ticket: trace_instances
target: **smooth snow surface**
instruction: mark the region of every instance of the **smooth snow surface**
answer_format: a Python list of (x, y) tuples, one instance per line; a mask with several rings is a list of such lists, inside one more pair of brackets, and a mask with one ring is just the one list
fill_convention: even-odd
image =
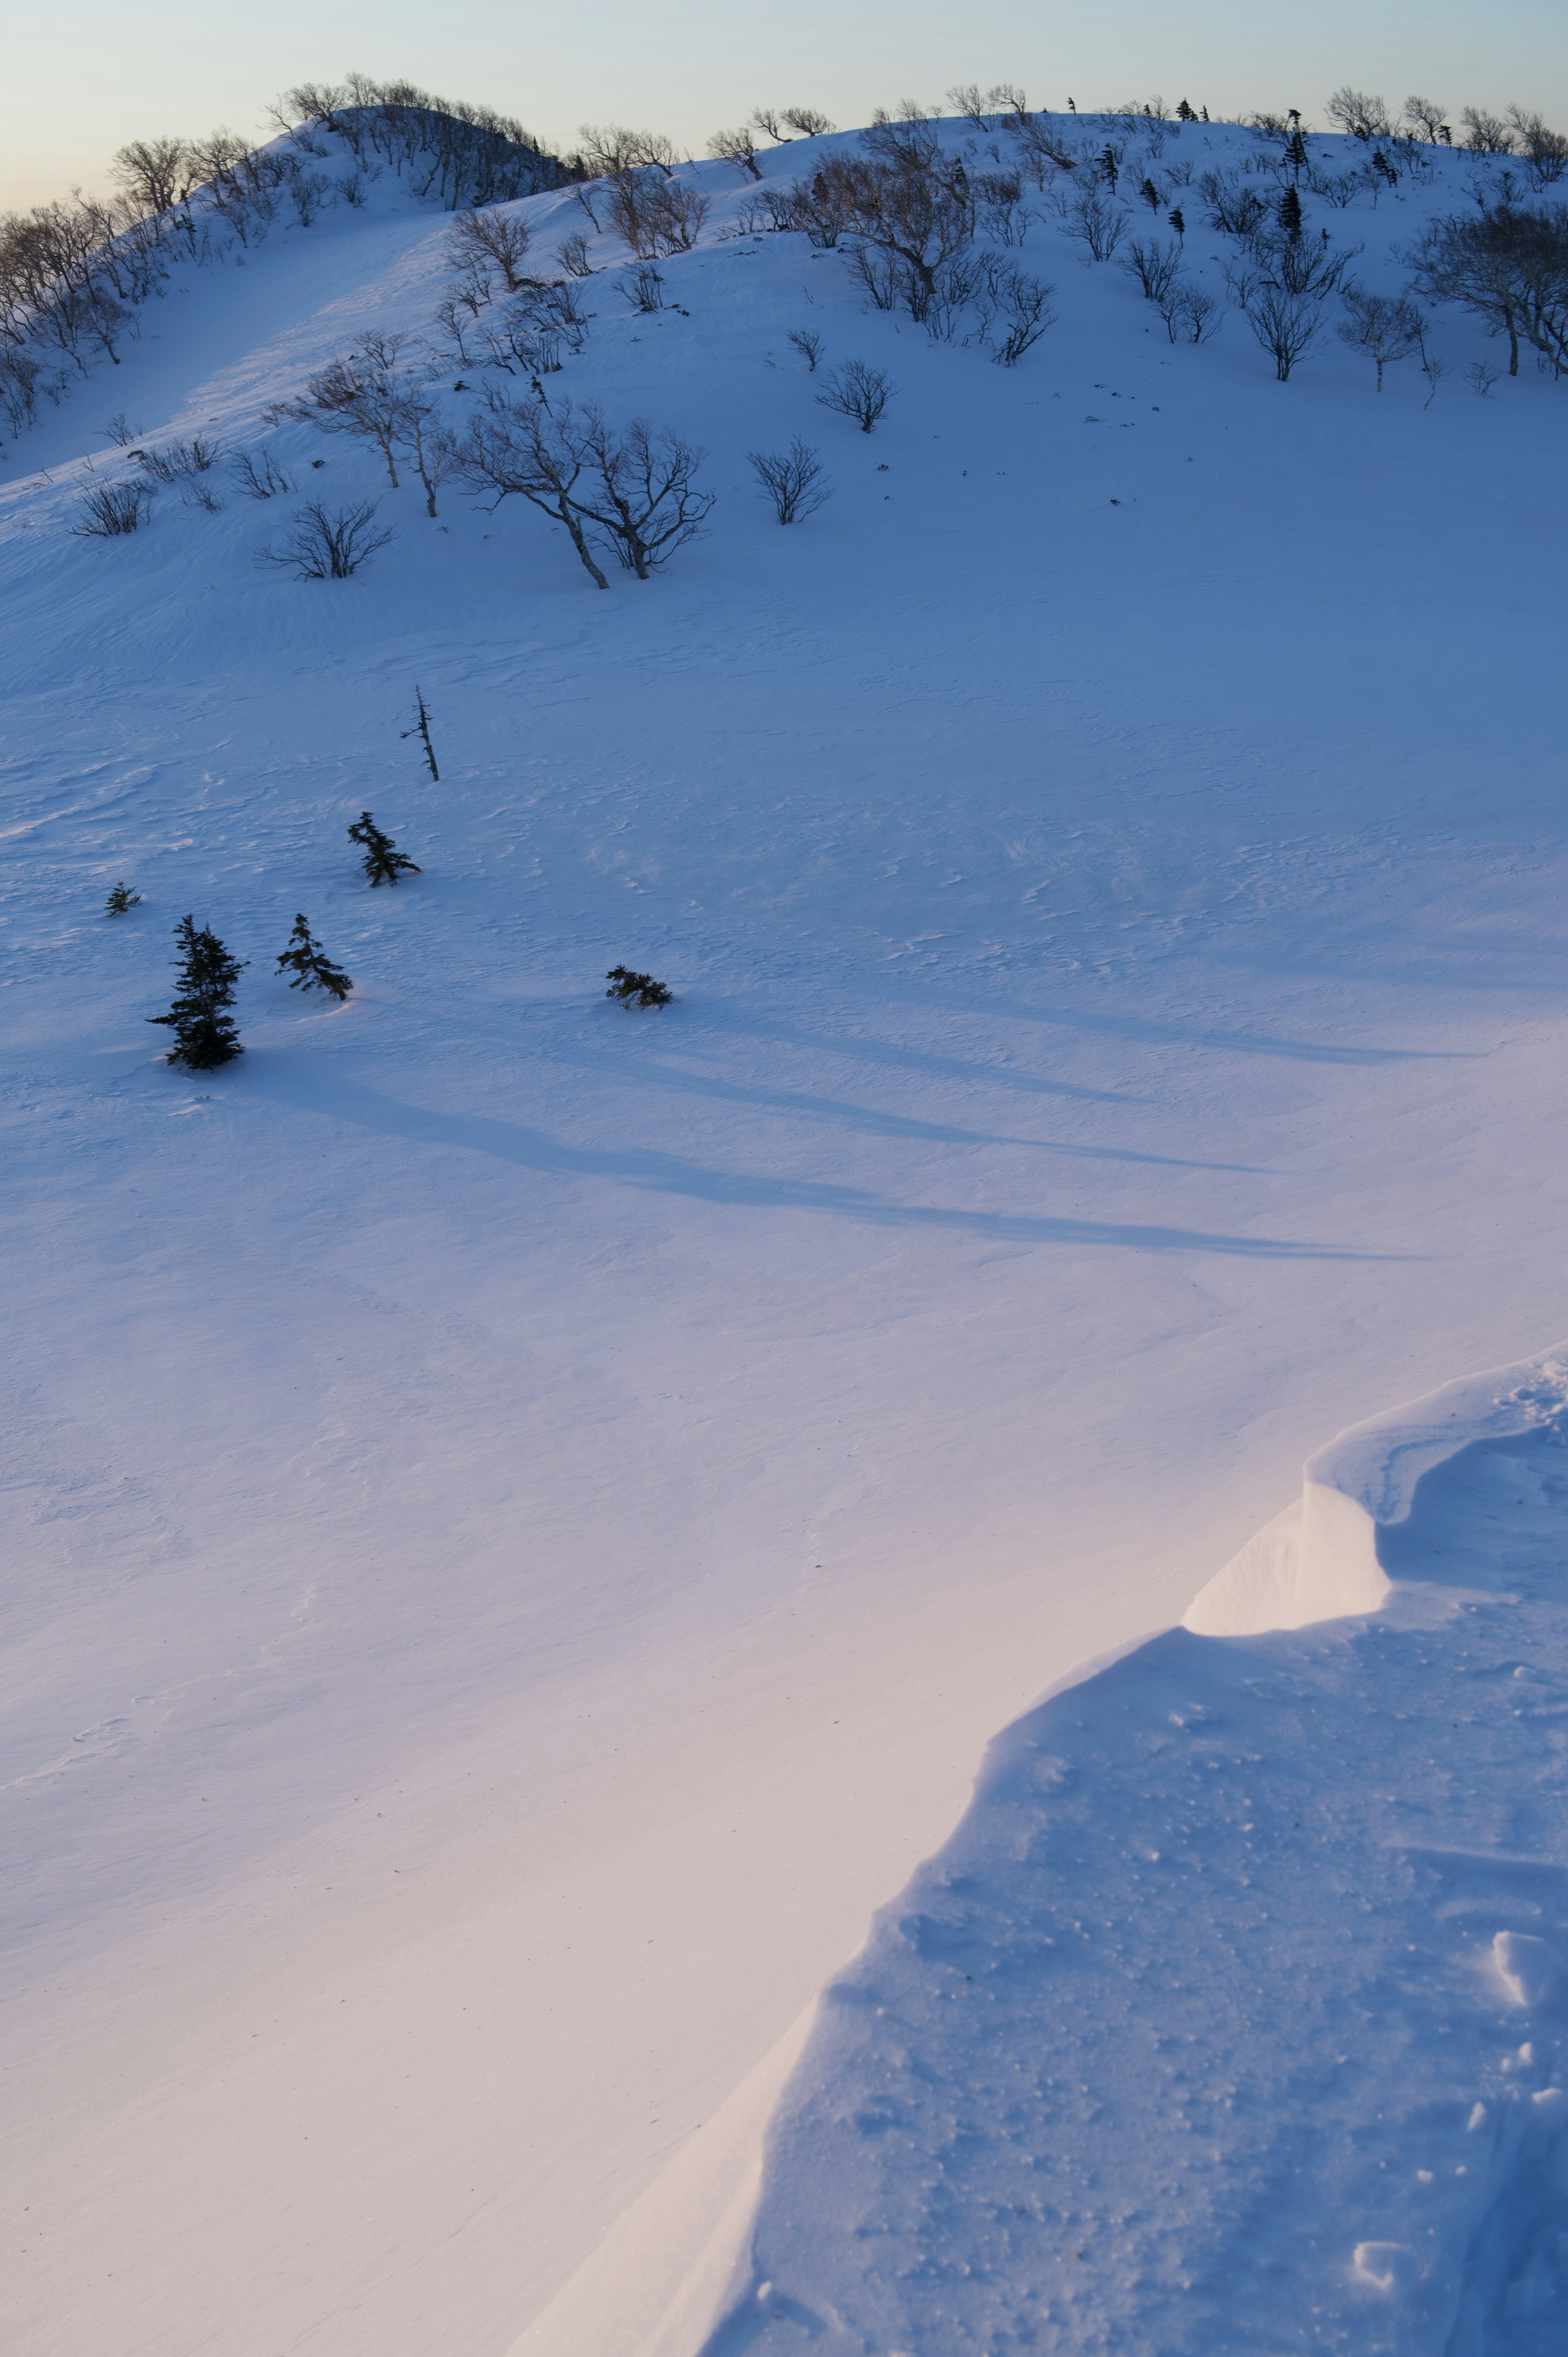
[[(448, 225), (391, 184), (180, 280), (0, 469), (6, 1315), (5, 2185), (14, 2227), (0, 2341), (32, 2357), (500, 2356), (656, 2181), (717, 2121), (963, 1811), (986, 1740), (1083, 1664), (1166, 1629), (1286, 1497), (1325, 1432), (1561, 1332), (1565, 834), (1560, 761), (1562, 390), (1530, 370), (1487, 398), (1326, 346), (1283, 387), (1236, 316), (1209, 346), (1174, 348), (1130, 278), (1041, 222), (1018, 258), (1057, 283), (1058, 326), (1016, 371), (863, 307), (840, 255), (734, 235), (739, 175), (695, 167), (715, 205), (698, 249), (662, 264), (671, 308), (639, 317), (615, 287), (625, 250), (598, 240), (587, 346), (549, 385), (705, 443), (713, 526), (656, 581), (598, 591), (535, 512), (388, 489), (372, 457), (263, 415), (370, 327), (432, 337)], [(1076, 1794), (1120, 1860), (1103, 1905), (1079, 1886), (1080, 2035), (1155, 2051), (1120, 1910), (1166, 1803), (1303, 1788), (1314, 1824), (1341, 1823), (1377, 1928), (1367, 2008), (1385, 2004), (1389, 1892), (1364, 1887), (1386, 1803), (1338, 1781), (1334, 1745), (1276, 1747), (1267, 1728), (1426, 1706), (1412, 1665), (1457, 1641), (1393, 1615), (1357, 1639), (1161, 1640), (1135, 1674), (1137, 1726), (1181, 1706), (1190, 1663), (1228, 1663), (1226, 1766), (1172, 1728), (1165, 1796), (1087, 1727)], [(107, 544), (70, 536), (85, 482), (129, 473), (101, 428), (122, 411), (153, 447), (196, 430), (274, 453), (303, 492), (381, 500), (399, 539), (353, 581), (305, 585), (255, 564), (298, 500), (194, 511), (161, 491), (147, 530)], [(188, 909), (242, 957), (241, 1062), (204, 1079), (161, 1063), (175, 925)], [(1369, 285), (1398, 286), (1391, 250), (1471, 169), (1444, 155), (1434, 179), (1327, 216)], [(802, 322), (900, 387), (874, 437), (824, 411), (786, 330)], [(789, 532), (755, 498), (744, 454), (800, 433), (824, 453), (836, 496)], [(1399, 2283), (1416, 2218), (1358, 2179), (1333, 2251)], [(1443, 2075), (1396, 2025), (1335, 2098), (1346, 2127)], [(1159, 2287), (1225, 2193), (1225, 2170), (1193, 2148), (1191, 2188), (1136, 2231)], [(302, 1003), (273, 973), (298, 909), (356, 983), (341, 1010)], [(1428, 1747), (1518, 1856), (1481, 1720)], [(1341, 2000), (1314, 1982), (1282, 2025), (1316, 2104)], [(345, 830), (367, 803), (424, 874), (368, 893)], [(1133, 2284), (1082, 2197), (1101, 2317), (1130, 2314)], [(618, 961), (668, 981), (675, 1006), (631, 1016), (601, 996)], [(1167, 135), (1166, 161), (1242, 163), (1257, 143), (1223, 127)], [(585, 217), (559, 195), (524, 203), (543, 263)], [(1273, 1844), (1263, 1860), (1281, 1964), (1302, 1909)], [(434, 712), (439, 786), (403, 741), (417, 682)], [(1541, 1936), (1509, 1893), (1473, 1937)], [(1465, 2029), (1459, 2054), (1491, 2121), (1496, 2072)], [(1221, 240), (1189, 228), (1188, 264), (1217, 287)], [(1411, 2003), (1438, 2005), (1418, 1909)], [(1489, 352), (1468, 323), (1434, 331), (1456, 364)], [(1230, 2162), (1260, 2201), (1256, 2122)], [(1237, 1974), (1238, 2020), (1283, 1982)], [(123, 920), (98, 913), (121, 876), (145, 897)]]
[[(1385, 1610), (1288, 1635), (1163, 1636), (1022, 1720), (994, 1745), (966, 1822), (877, 1925), (863, 1956), (832, 1985), (775, 2126), (746, 2282), (708, 2357), (885, 2350), (1449, 2352), (1449, 2357), (1544, 2357), (1562, 2349), (1568, 2293), (1568, 1357), (1487, 1387), (1455, 1385), (1421, 1414), (1353, 1437), (1393, 1471), (1444, 1421), (1463, 1447), (1413, 1480), (1410, 1512), (1377, 1535), (1391, 1585)], [(1311, 1469), (1356, 1479), (1344, 1442)]]

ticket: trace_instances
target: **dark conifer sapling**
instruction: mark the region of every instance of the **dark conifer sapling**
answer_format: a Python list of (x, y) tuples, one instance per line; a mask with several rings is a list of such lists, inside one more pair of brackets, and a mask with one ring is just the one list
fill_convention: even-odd
[(1281, 230), (1293, 242), (1300, 238), (1303, 226), (1303, 210), (1296, 188), (1293, 185), (1284, 190), (1278, 206), (1278, 218)]
[(236, 961), (209, 928), (196, 929), (188, 913), (175, 931), (181, 952), (177, 969), (177, 992), (168, 1013), (147, 1020), (174, 1029), (176, 1042), (165, 1060), (199, 1071), (211, 1070), (243, 1053), (235, 1025), (227, 1011), (232, 1004), (236, 981), (246, 962)]
[(124, 881), (120, 881), (110, 890), (105, 902), (105, 913), (113, 916), (124, 913), (141, 902), (142, 896), (131, 890)]
[(350, 840), (363, 846), (365, 856), (362, 864), (365, 875), (373, 889), (383, 882), (394, 887), (401, 874), (423, 872), (411, 858), (395, 851), (394, 840), (375, 825), (371, 811), (366, 810), (348, 830)]
[(628, 1006), (661, 1007), (671, 1003), (673, 995), (668, 987), (646, 974), (635, 972), (618, 963), (606, 974), (609, 986), (605, 996)]
[(416, 684), (416, 720), (413, 726), (400, 733), (403, 740), (415, 735), (420, 737), (433, 780), (439, 782), (439, 772), (432, 745), (429, 727), (429, 715), (423, 699), (422, 692)]
[(312, 936), (306, 916), (300, 912), (295, 919), (293, 932), (285, 951), (279, 955), (276, 971), (293, 970), (290, 989), (322, 989), (340, 1003), (352, 990), (352, 981), (343, 970), (333, 963)]

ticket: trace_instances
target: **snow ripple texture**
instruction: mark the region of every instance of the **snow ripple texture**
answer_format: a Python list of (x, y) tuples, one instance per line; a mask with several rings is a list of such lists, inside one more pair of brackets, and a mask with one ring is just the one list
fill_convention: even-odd
[(1378, 1613), (1237, 1635), (1171, 1631), (1027, 1716), (994, 1744), (970, 1813), (832, 1986), (772, 2131), (747, 2283), (706, 2355), (945, 2352), (1444, 2352), (1444, 2357), (1546, 2357), (1561, 2350), (1568, 2298), (1568, 1385), (1556, 1358), (1485, 1387), (1459, 1386), (1337, 1443), (1308, 1469), (1325, 1488), (1373, 1495), (1403, 1457), (1405, 1513), (1374, 1531), (1386, 1601)]

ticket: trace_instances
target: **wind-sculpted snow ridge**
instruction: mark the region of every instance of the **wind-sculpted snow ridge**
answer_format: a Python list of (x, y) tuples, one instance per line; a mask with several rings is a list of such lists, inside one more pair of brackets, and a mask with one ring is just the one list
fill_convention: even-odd
[(1302, 2350), (1529, 2357), (1559, 2348), (1568, 2287), (1568, 1353), (1450, 1386), (1348, 1433), (1311, 1461), (1296, 1524), (1264, 1534), (1204, 1591), (1188, 1621), (1043, 1705), (996, 1741), (967, 1818), (830, 1987), (770, 2132), (760, 2203), (724, 2322), (687, 2343), (712, 2357), (883, 2352), (1268, 2352)]

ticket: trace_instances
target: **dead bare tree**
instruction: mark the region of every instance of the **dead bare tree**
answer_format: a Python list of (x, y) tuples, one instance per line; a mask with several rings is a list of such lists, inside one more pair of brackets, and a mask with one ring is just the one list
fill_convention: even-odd
[(297, 513), (287, 536), (278, 547), (259, 550), (257, 561), (289, 567), (299, 579), (349, 578), (372, 555), (397, 536), (392, 528), (376, 528), (377, 502), (364, 502), (330, 511), (322, 501), (309, 501)]

